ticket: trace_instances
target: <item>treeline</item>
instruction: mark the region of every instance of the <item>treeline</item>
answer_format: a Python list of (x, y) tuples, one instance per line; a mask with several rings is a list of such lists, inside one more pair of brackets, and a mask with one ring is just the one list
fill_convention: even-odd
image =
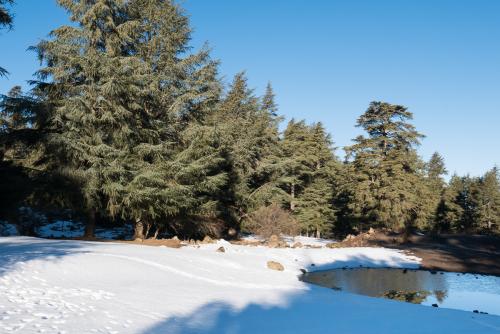
[[(96, 223), (133, 223), (138, 238), (162, 235), (177, 235), (185, 237), (218, 236), (235, 236), (243, 229), (262, 224), (278, 224), (277, 217), (298, 233), (318, 236), (359, 232), (375, 226), (410, 232), (413, 228), (433, 232), (465, 232), (498, 233), (500, 229), (500, 187), (498, 170), (494, 168), (479, 178), (452, 176), (449, 184), (443, 179), (446, 172), (443, 160), (437, 152), (426, 164), (416, 153), (422, 135), (411, 125), (412, 115), (404, 106), (374, 101), (356, 122), (366, 133), (354, 139), (353, 145), (345, 148), (346, 158), (343, 162), (335, 155), (332, 141), (322, 124), (291, 120), (282, 133), (273, 89), (269, 83), (264, 96), (256, 96), (248, 84), (244, 73), (237, 74), (227, 88), (218, 75), (218, 62), (212, 59), (207, 48), (194, 53), (189, 47), (191, 28), (180, 6), (168, 0), (58, 0), (59, 5), (66, 9), (73, 24), (59, 27), (50, 33), (50, 38), (33, 47), (42, 64), (28, 93), (15, 86), (0, 102), (0, 219), (20, 224), (19, 207), (29, 207), (49, 215), (66, 215), (86, 222), (86, 236), (92, 238)], [(12, 2), (0, 0), (1, 25), (8, 26), (13, 22), (5, 5)]]

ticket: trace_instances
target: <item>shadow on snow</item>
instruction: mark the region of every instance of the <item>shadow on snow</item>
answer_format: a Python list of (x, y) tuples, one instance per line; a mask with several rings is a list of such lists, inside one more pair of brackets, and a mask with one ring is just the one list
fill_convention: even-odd
[[(204, 304), (189, 314), (170, 317), (142, 332), (144, 334), (211, 334), (302, 333), (382, 333), (386, 334), (415, 333), (429, 333), (449, 331), (456, 333), (473, 333), (479, 330), (483, 333), (498, 333), (500, 317), (492, 321), (497, 324), (494, 326), (472, 319), (478, 316), (468, 312), (441, 309), (395, 301), (362, 296), (315, 286), (304, 283), (307, 289), (298, 291), (283, 292), (283, 301), (278, 305), (264, 305), (252, 303), (239, 310), (224, 302), (216, 301)], [(366, 256), (356, 256), (344, 261), (339, 261), (321, 266), (313, 266), (308, 269), (317, 271), (350, 266), (354, 263), (358, 263), (365, 267), (391, 267), (396, 259), (390, 258), (385, 261), (376, 261)], [(457, 319), (463, 320), (470, 317), (472, 321), (461, 321), (457, 323)]]
[(49, 260), (53, 261), (65, 256), (79, 253), (78, 249), (81, 248), (81, 243), (70, 241), (64, 241), (48, 240), (24, 237), (15, 237), (15, 240), (9, 241), (10, 237), (4, 237), (0, 239), (0, 276), (6, 273), (17, 265), (26, 262), (34, 260)]

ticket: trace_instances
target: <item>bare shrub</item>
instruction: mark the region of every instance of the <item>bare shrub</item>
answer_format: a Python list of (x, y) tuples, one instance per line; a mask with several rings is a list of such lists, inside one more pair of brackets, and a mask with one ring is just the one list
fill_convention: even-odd
[(245, 225), (246, 229), (249, 231), (267, 239), (274, 234), (278, 236), (281, 234), (294, 236), (298, 234), (300, 231), (297, 221), (293, 218), (289, 212), (283, 209), (278, 204), (272, 204), (266, 207), (262, 207), (250, 214), (249, 218)]

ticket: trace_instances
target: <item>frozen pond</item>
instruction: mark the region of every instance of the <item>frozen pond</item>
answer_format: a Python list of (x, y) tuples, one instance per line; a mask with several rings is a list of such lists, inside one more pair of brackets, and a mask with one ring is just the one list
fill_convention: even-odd
[(338, 290), (375, 297), (382, 297), (425, 305), (479, 312), (485, 312), (491, 314), (500, 315), (500, 277), (482, 275), (441, 272), (405, 269), (374, 269), (361, 268), (357, 269), (338, 269), (308, 273), (302, 276), (302, 281)]

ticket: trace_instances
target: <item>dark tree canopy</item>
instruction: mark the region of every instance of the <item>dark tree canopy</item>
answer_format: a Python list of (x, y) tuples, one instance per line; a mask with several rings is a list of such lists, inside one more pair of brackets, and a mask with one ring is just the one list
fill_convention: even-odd
[[(218, 73), (219, 62), (211, 58), (208, 46), (195, 51), (190, 47), (191, 29), (188, 18), (179, 4), (170, 0), (57, 0), (67, 12), (72, 24), (58, 27), (34, 47), (42, 64), (29, 91), (24, 92), (17, 86), (0, 98), (0, 170), (5, 177), (0, 180), (0, 221), (9, 220), (21, 225), (20, 208), (37, 209), (45, 215), (61, 215), (87, 222), (86, 236), (92, 238), (95, 224), (126, 224), (134, 226), (136, 238), (180, 235), (185, 238), (201, 238), (206, 235), (233, 237), (247, 227), (264, 226), (266, 231), (324, 236), (362, 232), (372, 227), (383, 227), (409, 234), (414, 229), (432, 233), (500, 233), (500, 177), (497, 167), (478, 177), (453, 175), (448, 181), (444, 158), (437, 152), (425, 163), (416, 150), (424, 137), (412, 123), (413, 115), (406, 107), (381, 101), (372, 101), (355, 125), (365, 132), (354, 139), (352, 145), (345, 148), (346, 158), (342, 164), (336, 156), (331, 137), (322, 124), (293, 119), (283, 126), (273, 86), (269, 82), (261, 96), (249, 85), (245, 72), (237, 73), (228, 86)], [(11, 29), (12, 23), (11, 0), (0, 0), (0, 28)], [(23, 230), (34, 234), (33, 226)], [(8, 73), (0, 67), (0, 76)]]

